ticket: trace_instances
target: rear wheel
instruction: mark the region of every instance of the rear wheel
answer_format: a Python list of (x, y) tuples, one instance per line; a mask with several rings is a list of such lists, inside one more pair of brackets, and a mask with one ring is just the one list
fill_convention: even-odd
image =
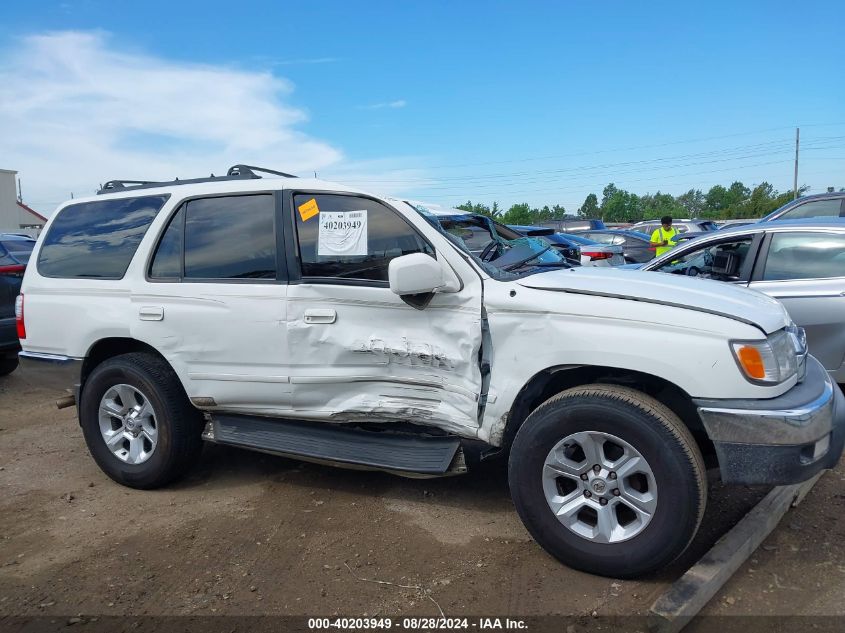
[(530, 533), (541, 546), (565, 564), (588, 572), (620, 578), (636, 577), (667, 565), (684, 551), (698, 529), (706, 504), (706, 476), (701, 454), (688, 430), (673, 412), (656, 400), (634, 389), (612, 385), (589, 385), (568, 390), (548, 400), (528, 417), (514, 440), (509, 463), (509, 482), (515, 506)]
[(132, 353), (111, 358), (95, 368), (86, 381), (81, 397), (80, 418), (85, 439), (92, 456), (103, 471), (114, 480), (130, 487), (146, 489), (163, 486), (179, 478), (193, 465), (201, 450), (202, 415), (190, 403), (174, 371), (163, 359), (144, 353)]
[(4, 376), (10, 374), (17, 368), (18, 364), (18, 359), (16, 356), (9, 358), (0, 358), (0, 376)]

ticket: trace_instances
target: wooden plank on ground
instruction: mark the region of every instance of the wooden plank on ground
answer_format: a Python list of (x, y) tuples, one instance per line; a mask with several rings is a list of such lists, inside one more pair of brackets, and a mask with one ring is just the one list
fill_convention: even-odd
[(774, 529), (788, 510), (798, 504), (812, 488), (822, 473), (805, 482), (788, 486), (780, 486), (773, 489), (757, 504), (694, 565), (677, 581), (655, 601), (650, 610), (649, 617), (650, 628), (657, 633), (677, 633), (701, 610)]

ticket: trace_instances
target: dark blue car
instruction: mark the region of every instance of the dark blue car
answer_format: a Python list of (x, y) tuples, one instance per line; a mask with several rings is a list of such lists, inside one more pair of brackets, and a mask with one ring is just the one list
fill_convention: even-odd
[(581, 261), (581, 246), (574, 240), (572, 240), (550, 228), (534, 226), (516, 225), (508, 225), (508, 227), (527, 236), (540, 236), (552, 243), (559, 252), (567, 259), (572, 261), (578, 265)]
[(20, 291), (23, 275), (36, 241), (29, 237), (7, 234), (0, 234), (0, 377), (9, 374), (17, 367), (18, 361), (17, 354), (20, 349), (15, 320), (15, 300)]

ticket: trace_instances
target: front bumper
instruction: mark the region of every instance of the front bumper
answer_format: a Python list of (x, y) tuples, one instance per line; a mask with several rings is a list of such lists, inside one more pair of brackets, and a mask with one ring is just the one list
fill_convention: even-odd
[(49, 389), (73, 391), (76, 396), (81, 382), (81, 375), (83, 359), (57, 355), (23, 351), (18, 354), (19, 362), (18, 372), (30, 377), (37, 384)]
[(717, 453), (722, 479), (726, 483), (783, 485), (805, 481), (823, 469), (834, 467), (842, 454), (845, 441), (845, 396), (816, 359), (808, 357), (805, 379), (780, 397), (764, 400), (695, 400), (700, 417)]

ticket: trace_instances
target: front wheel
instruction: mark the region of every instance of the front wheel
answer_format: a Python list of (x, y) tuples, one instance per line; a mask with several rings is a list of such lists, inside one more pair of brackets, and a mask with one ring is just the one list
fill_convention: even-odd
[(202, 415), (190, 403), (175, 372), (163, 359), (146, 353), (131, 353), (109, 359), (96, 367), (85, 382), (80, 401), (80, 423), (91, 455), (103, 471), (114, 480), (129, 487), (147, 489), (163, 486), (182, 476), (196, 460), (201, 450)]
[(516, 435), (509, 459), (509, 482), (513, 501), (524, 524), (537, 542), (551, 554), (569, 566), (592, 573), (619, 578), (637, 577), (667, 565), (684, 551), (698, 529), (706, 504), (706, 478), (702, 457), (688, 429), (672, 411), (653, 398), (631, 388), (597, 384), (570, 389), (551, 398), (530, 415)]

